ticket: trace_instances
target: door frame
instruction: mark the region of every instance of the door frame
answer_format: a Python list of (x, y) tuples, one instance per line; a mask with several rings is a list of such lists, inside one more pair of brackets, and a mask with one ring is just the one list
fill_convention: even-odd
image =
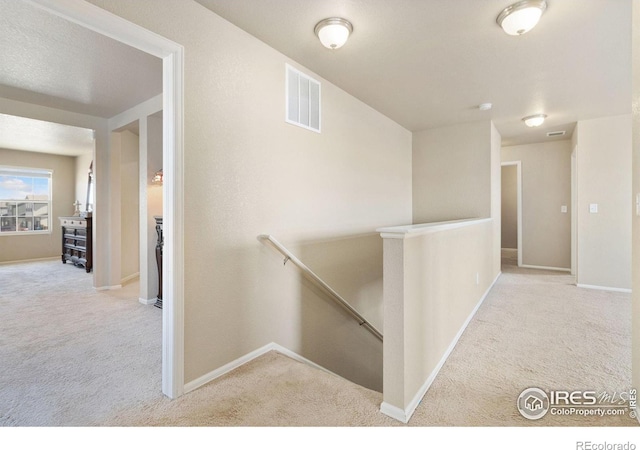
[[(162, 392), (172, 399), (184, 394), (184, 273), (183, 172), (184, 72), (184, 47), (88, 2), (75, 0), (24, 0), (62, 18), (149, 54), (161, 58), (163, 62), (163, 233), (164, 240), (163, 257), (162, 363)], [(96, 255), (103, 263), (97, 265), (97, 269), (108, 271), (110, 254)], [(103, 228), (103, 236), (109, 236), (106, 225), (98, 220), (94, 226)]]
[(571, 156), (571, 235), (571, 274), (577, 278), (578, 268), (578, 249), (577, 245), (578, 233), (578, 191), (577, 186), (578, 178), (578, 146), (574, 145)]
[(517, 180), (517, 234), (518, 256), (518, 267), (522, 267), (523, 263), (522, 229), (522, 174), (521, 161), (510, 161), (501, 163), (501, 168), (505, 166), (516, 166)]

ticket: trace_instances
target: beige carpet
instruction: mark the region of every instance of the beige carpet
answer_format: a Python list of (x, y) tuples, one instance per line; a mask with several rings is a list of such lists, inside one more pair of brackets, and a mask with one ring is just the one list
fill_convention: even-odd
[(96, 292), (91, 286), (92, 277), (83, 270), (57, 260), (0, 266), (0, 426), (27, 425), (44, 426), (101, 424), (114, 410), (134, 408), (159, 398), (161, 389), (161, 309), (139, 304), (137, 282), (120, 290)]
[(627, 416), (613, 417), (546, 416), (536, 422), (522, 418), (516, 408), (516, 399), (525, 388), (532, 387), (554, 390), (628, 391), (631, 387), (631, 294), (580, 289), (575, 286), (575, 279), (566, 272), (545, 271), (517, 268), (517, 254), (505, 251), (502, 269), (503, 273), (446, 363), (412, 419), (412, 424), (476, 426), (597, 426), (638, 425), (637, 421)]
[[(1, 281), (14, 285), (12, 295), (0, 294), (0, 315), (14, 315), (8, 327), (4, 319), (0, 331), (0, 359), (10, 358), (10, 365), (0, 367), (0, 425), (222, 426), (405, 426), (379, 413), (382, 395), (272, 352), (261, 357), (195, 391), (173, 401), (160, 396), (160, 349), (159, 310), (126, 299), (126, 289), (117, 294), (94, 293), (73, 303), (65, 294), (76, 281), (63, 278), (74, 270), (51, 263), (38, 263), (40, 270), (51, 270), (55, 283), (42, 282), (42, 299), (31, 299), (30, 288), (16, 292), (30, 277), (19, 274), (20, 266), (6, 278), (5, 266), (0, 266)], [(502, 276), (461, 339), (410, 422), (408, 426), (634, 426), (638, 423), (628, 417), (607, 417), (549, 416), (534, 422), (520, 417), (515, 402), (522, 389), (533, 386), (548, 389), (628, 390), (630, 382), (630, 295), (575, 288), (573, 278), (564, 273), (516, 269), (506, 258)], [(30, 298), (28, 305), (20, 305), (20, 298)]]

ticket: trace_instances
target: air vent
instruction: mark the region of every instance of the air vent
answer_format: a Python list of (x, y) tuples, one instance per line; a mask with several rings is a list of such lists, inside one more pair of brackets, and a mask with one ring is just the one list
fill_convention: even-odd
[(320, 100), (321, 86), (319, 82), (286, 64), (286, 122), (320, 133)]
[(567, 131), (550, 131), (552, 132), (547, 132), (547, 137), (553, 137), (564, 136), (566, 132)]

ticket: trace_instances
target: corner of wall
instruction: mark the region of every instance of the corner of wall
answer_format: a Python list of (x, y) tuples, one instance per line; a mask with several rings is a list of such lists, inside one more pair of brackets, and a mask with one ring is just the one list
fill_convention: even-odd
[[(634, 196), (632, 203), (636, 200), (635, 196), (640, 195), (640, 137), (640, 81), (640, 0), (633, 0), (632, 7), (632, 107), (633, 114), (632, 119), (632, 191)], [(636, 387), (640, 386), (640, 217), (637, 213), (632, 216), (632, 331), (632, 386)]]
[(500, 134), (492, 120), (490, 124), (491, 130), (491, 217), (493, 220), (493, 260), (492, 275), (497, 276), (501, 270), (501, 204), (502, 200), (501, 185), (501, 153), (502, 139)]

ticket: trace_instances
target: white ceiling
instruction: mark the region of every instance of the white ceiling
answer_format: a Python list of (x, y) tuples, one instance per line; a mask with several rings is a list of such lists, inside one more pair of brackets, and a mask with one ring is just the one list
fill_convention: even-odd
[[(631, 3), (627, 0), (548, 0), (549, 6), (537, 28), (520, 37), (507, 36), (494, 21), (498, 14), (511, 0), (196, 0), (202, 4), (358, 98), (412, 131), (485, 119), (493, 120), (507, 145), (548, 140), (546, 131), (566, 130), (569, 138), (577, 120), (629, 113), (631, 108)], [(0, 0), (0, 97), (108, 118), (162, 92), (161, 60), (49, 14), (20, 0)], [(351, 21), (355, 29), (347, 45), (335, 52), (321, 47), (312, 29), (320, 19), (338, 15)], [(547, 123), (538, 129), (527, 129), (519, 119), (540, 112), (548, 114)], [(477, 105), (486, 101), (494, 104), (492, 111), (479, 111)]]
[[(162, 92), (162, 60), (60, 18), (22, 1), (12, 0), (0, 0), (0, 97), (105, 118), (110, 118)], [(84, 142), (86, 152), (93, 148), (93, 142), (86, 142), (86, 129), (84, 133), (63, 130), (62, 126), (45, 126), (32, 121), (11, 120), (11, 129), (6, 128), (9, 122), (6, 117), (0, 120), (0, 147), (28, 150), (35, 145), (41, 145), (39, 152), (46, 152), (68, 154), (79, 151), (77, 146)], [(33, 135), (34, 145), (28, 145), (24, 140), (30, 129), (41, 134)], [(62, 140), (60, 145), (54, 145), (55, 139)], [(14, 137), (19, 140), (11, 142), (9, 137)]]
[[(548, 0), (548, 8), (537, 27), (527, 34), (517, 37), (506, 35), (494, 21), (500, 11), (516, 0), (259, 0), (196, 0), (201, 4), (365, 102), (410, 130), (418, 130), (485, 119), (493, 120), (507, 145), (549, 140), (546, 131), (566, 130), (569, 138), (577, 120), (631, 113), (631, 3), (627, 0)], [(337, 51), (330, 51), (321, 46), (313, 32), (316, 22), (331, 16), (344, 17), (354, 25), (354, 31), (346, 45)], [(547, 113), (547, 122), (539, 129), (528, 129), (520, 119), (534, 113)], [(477, 105), (490, 101), (494, 106), (491, 111), (479, 111)]]
[(73, 156), (78, 156), (93, 151), (94, 146), (93, 131), (88, 129), (64, 125), (32, 119), (0, 114), (0, 148)]

